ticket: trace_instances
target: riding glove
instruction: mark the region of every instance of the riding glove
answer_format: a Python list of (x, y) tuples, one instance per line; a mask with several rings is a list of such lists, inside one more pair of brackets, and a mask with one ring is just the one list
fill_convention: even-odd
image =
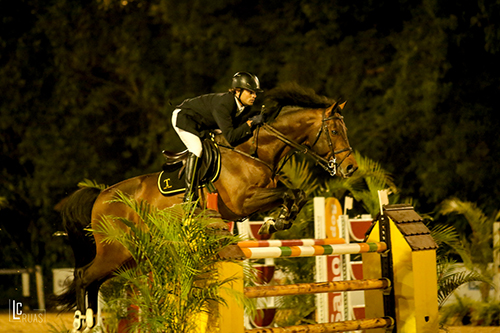
[(264, 122), (263, 115), (264, 114), (259, 114), (249, 119), (252, 123), (252, 127), (255, 127), (260, 125)]

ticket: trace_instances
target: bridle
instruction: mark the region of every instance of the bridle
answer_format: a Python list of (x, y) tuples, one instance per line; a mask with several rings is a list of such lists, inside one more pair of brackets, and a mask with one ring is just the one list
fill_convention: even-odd
[[(352, 153), (353, 149), (350, 147), (348, 139), (345, 133), (342, 133), (343, 137), (349, 146), (343, 149), (335, 151), (333, 145), (333, 143), (328, 130), (328, 121), (337, 120), (343, 120), (343, 116), (335, 112), (339, 106), (337, 102), (332, 109), (332, 116), (326, 118), (326, 107), (323, 111), (322, 118), (322, 124), (319, 129), (314, 142), (311, 146), (300, 144), (293, 140), (288, 138), (278, 130), (267, 123), (264, 123), (261, 127), (266, 129), (270, 133), (285, 144), (295, 149), (292, 153), (281, 162), (281, 166), (277, 169), (274, 168), (266, 162), (257, 157), (256, 154), (250, 154), (233, 147), (218, 143), (220, 147), (226, 148), (252, 159), (262, 163), (268, 167), (272, 171), (274, 175), (278, 173), (293, 153), (299, 152), (309, 156), (311, 158), (333, 177), (337, 174), (338, 166), (342, 164), (347, 157)], [(327, 142), (331, 155), (330, 161), (314, 152), (312, 149), (319, 140), (323, 131), (327, 138)], [(339, 162), (337, 162), (336, 155), (348, 151), (349, 153)]]
[[(337, 120), (343, 120), (343, 116), (336, 112), (336, 111), (339, 106), (338, 101), (332, 108), (332, 114), (330, 117), (326, 117), (326, 109), (323, 110), (322, 120), (322, 124), (319, 129), (314, 142), (309, 148), (309, 146), (300, 144), (288, 138), (278, 130), (266, 123), (262, 125), (262, 126), (277, 138), (286, 144), (292, 147), (298, 151), (310, 157), (319, 165), (332, 176), (336, 176), (337, 172), (338, 166), (342, 164), (344, 161), (353, 151), (349, 144), (347, 136), (342, 132), (343, 137), (347, 143), (349, 147), (335, 151), (333, 145), (332, 139), (329, 133), (328, 126), (328, 121)], [(327, 142), (331, 155), (330, 161), (321, 156), (320, 156), (311, 149), (315, 146), (323, 132), (326, 134)], [(337, 161), (336, 155), (347, 151), (349, 152), (339, 163)]]
[[(353, 150), (352, 147), (350, 147), (348, 138), (343, 131), (343, 138), (347, 143), (348, 147), (340, 150), (335, 151), (333, 145), (331, 137), (328, 133), (328, 126), (327, 122), (333, 120), (341, 120), (343, 121), (344, 117), (336, 112), (339, 107), (339, 102), (336, 102), (332, 109), (332, 115), (326, 118), (326, 109), (323, 110), (322, 121), (322, 125), (318, 131), (316, 138), (311, 148), (315, 146), (319, 139), (322, 133), (325, 132), (326, 137), (328, 146), (331, 153), (331, 159), (327, 163), (327, 168), (325, 168), (324, 164), (320, 164), (326, 171), (330, 171), (330, 173), (333, 177), (337, 171), (337, 167), (343, 163), (346, 158), (350, 156)], [(349, 152), (338, 164), (336, 161), (336, 155), (347, 151)]]

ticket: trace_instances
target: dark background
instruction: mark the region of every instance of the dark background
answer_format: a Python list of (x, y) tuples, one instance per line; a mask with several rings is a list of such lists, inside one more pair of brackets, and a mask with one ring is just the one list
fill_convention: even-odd
[[(161, 149), (182, 149), (169, 124), (172, 105), (199, 94), (228, 90), (232, 75), (238, 71), (249, 71), (258, 75), (265, 91), (287, 81), (294, 81), (323, 95), (349, 100), (344, 112), (352, 148), (378, 162), (393, 175), (402, 196), (413, 197), (417, 212), (431, 212), (445, 199), (452, 197), (474, 202), (488, 214), (498, 208), (499, 148), (499, 74), (500, 5), (494, 1), (408, 1), (384, 0), (367, 2), (308, 0), (273, 1), (212, 0), (208, 1), (148, 0), (140, 1), (0, 0), (0, 208), (0, 268), (43, 266), (48, 294), (52, 289), (50, 268), (72, 267), (72, 252), (63, 237), (54, 237), (53, 233), (62, 229), (57, 204), (76, 189), (76, 184), (85, 178), (109, 185), (133, 176), (159, 170), (162, 162)], [(20, 296), (20, 276), (0, 276), (0, 308), (7, 308), (7, 299)]]

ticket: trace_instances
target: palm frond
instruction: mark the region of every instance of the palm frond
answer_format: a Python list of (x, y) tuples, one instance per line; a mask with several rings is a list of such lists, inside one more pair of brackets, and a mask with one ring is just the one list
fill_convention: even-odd
[(317, 178), (316, 174), (312, 171), (311, 167), (311, 163), (306, 159), (300, 158), (295, 155), (293, 155), (287, 163), (283, 167), (280, 173), (280, 179), (287, 187), (292, 188), (297, 188), (304, 189), (308, 195), (314, 192), (320, 185)]
[(456, 214), (464, 216), (474, 233), (480, 234), (482, 239), (485, 235), (491, 236), (492, 227), (494, 222), (497, 221), (500, 215), (500, 211), (498, 211), (490, 217), (485, 214), (475, 203), (464, 201), (458, 199), (454, 198), (443, 201), (439, 211), (444, 215), (451, 214)]
[(438, 285), (438, 302), (440, 309), (448, 298), (462, 285), (471, 282), (481, 282), (489, 284), (491, 283), (482, 275), (476, 272), (470, 271), (465, 271), (459, 272), (448, 273), (442, 276)]
[[(356, 201), (362, 202), (363, 208), (373, 216), (376, 216), (379, 212), (380, 208), (379, 204), (378, 191), (388, 189), (390, 194), (393, 195), (398, 192), (397, 188), (394, 183), (392, 176), (382, 168), (381, 164), (361, 155), (358, 151), (353, 154), (358, 164), (358, 169), (353, 176), (342, 181), (342, 183), (349, 191), (353, 196)], [(395, 204), (394, 199), (390, 197), (390, 201)], [(340, 180), (334, 180), (329, 183), (329, 185), (336, 181)]]
[(122, 203), (132, 210), (140, 219), (140, 225), (123, 218), (110, 217), (103, 219), (102, 224), (96, 232), (104, 233), (106, 242), (119, 242), (130, 252), (137, 265), (134, 269), (121, 270), (117, 273), (127, 290), (129, 297), (120, 299), (122, 303), (138, 305), (141, 310), (141, 322), (135, 324), (135, 328), (152, 332), (170, 331), (175, 332), (189, 332), (197, 323), (197, 317), (200, 313), (207, 312), (211, 305), (225, 302), (219, 295), (219, 289), (231, 282), (232, 279), (219, 280), (217, 276), (216, 263), (222, 262), (217, 253), (225, 247), (239, 241), (239, 237), (228, 234), (221, 234), (211, 231), (206, 227), (215, 221), (205, 216), (203, 212), (195, 214), (195, 207), (179, 205), (159, 211), (145, 202), (137, 202), (120, 193), (113, 201)]
[(439, 225), (434, 225), (431, 229), (431, 235), (438, 245), (443, 244), (452, 244), (459, 241), (459, 235), (455, 228), (453, 226), (441, 224), (437, 224)]
[(430, 229), (431, 235), (437, 244), (438, 246), (437, 254), (438, 262), (446, 258), (447, 253), (440, 250), (444, 248), (443, 245), (447, 245), (452, 251), (460, 256), (466, 267), (472, 267), (472, 260), (470, 252), (464, 245), (459, 234), (453, 226), (441, 224), (436, 224)]
[(467, 202), (454, 198), (443, 201), (440, 210), (441, 214), (459, 214), (464, 215), (468, 221), (476, 221), (483, 220), (484, 216), (483, 212), (479, 209), (475, 203)]
[(465, 218), (473, 233), (466, 234), (462, 238), (463, 248), (467, 251), (471, 258), (471, 262), (467, 264), (470, 268), (474, 267), (481, 272), (484, 276), (492, 276), (493, 273), (489, 267), (489, 263), (492, 261), (493, 253), (493, 249), (499, 245), (493, 243), (493, 226), (499, 215), (497, 211), (493, 216), (488, 216), (474, 203), (464, 201), (454, 198), (442, 202), (439, 212), (444, 215), (456, 214), (461, 215)]
[[(151, 206), (147, 201), (143, 200), (138, 201), (131, 198), (131, 197), (120, 191), (116, 191), (116, 195), (113, 199), (108, 201), (108, 203), (121, 203), (125, 205), (131, 209), (137, 214), (138, 214), (141, 221), (145, 221), (148, 220), (150, 211), (157, 208)], [(124, 223), (126, 222), (123, 218), (122, 222)], [(130, 224), (134, 224), (130, 220)]]
[(367, 183), (371, 183), (377, 187), (381, 187), (380, 189), (388, 188), (393, 193), (397, 193), (398, 191), (393, 179), (392, 175), (382, 168), (381, 164), (362, 155), (358, 152), (354, 153), (358, 165), (358, 169), (355, 174), (359, 177), (366, 179)]
[(77, 186), (80, 188), (90, 187), (91, 188), (96, 188), (102, 190), (106, 189), (109, 186), (102, 184), (100, 184), (93, 180), (85, 179), (84, 180), (78, 183)]

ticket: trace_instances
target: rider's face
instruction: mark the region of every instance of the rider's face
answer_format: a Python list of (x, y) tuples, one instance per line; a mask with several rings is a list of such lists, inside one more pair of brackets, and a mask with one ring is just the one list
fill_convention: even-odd
[(253, 91), (245, 89), (242, 89), (241, 94), (239, 97), (241, 102), (246, 106), (248, 106), (253, 105), (257, 96), (257, 94)]

